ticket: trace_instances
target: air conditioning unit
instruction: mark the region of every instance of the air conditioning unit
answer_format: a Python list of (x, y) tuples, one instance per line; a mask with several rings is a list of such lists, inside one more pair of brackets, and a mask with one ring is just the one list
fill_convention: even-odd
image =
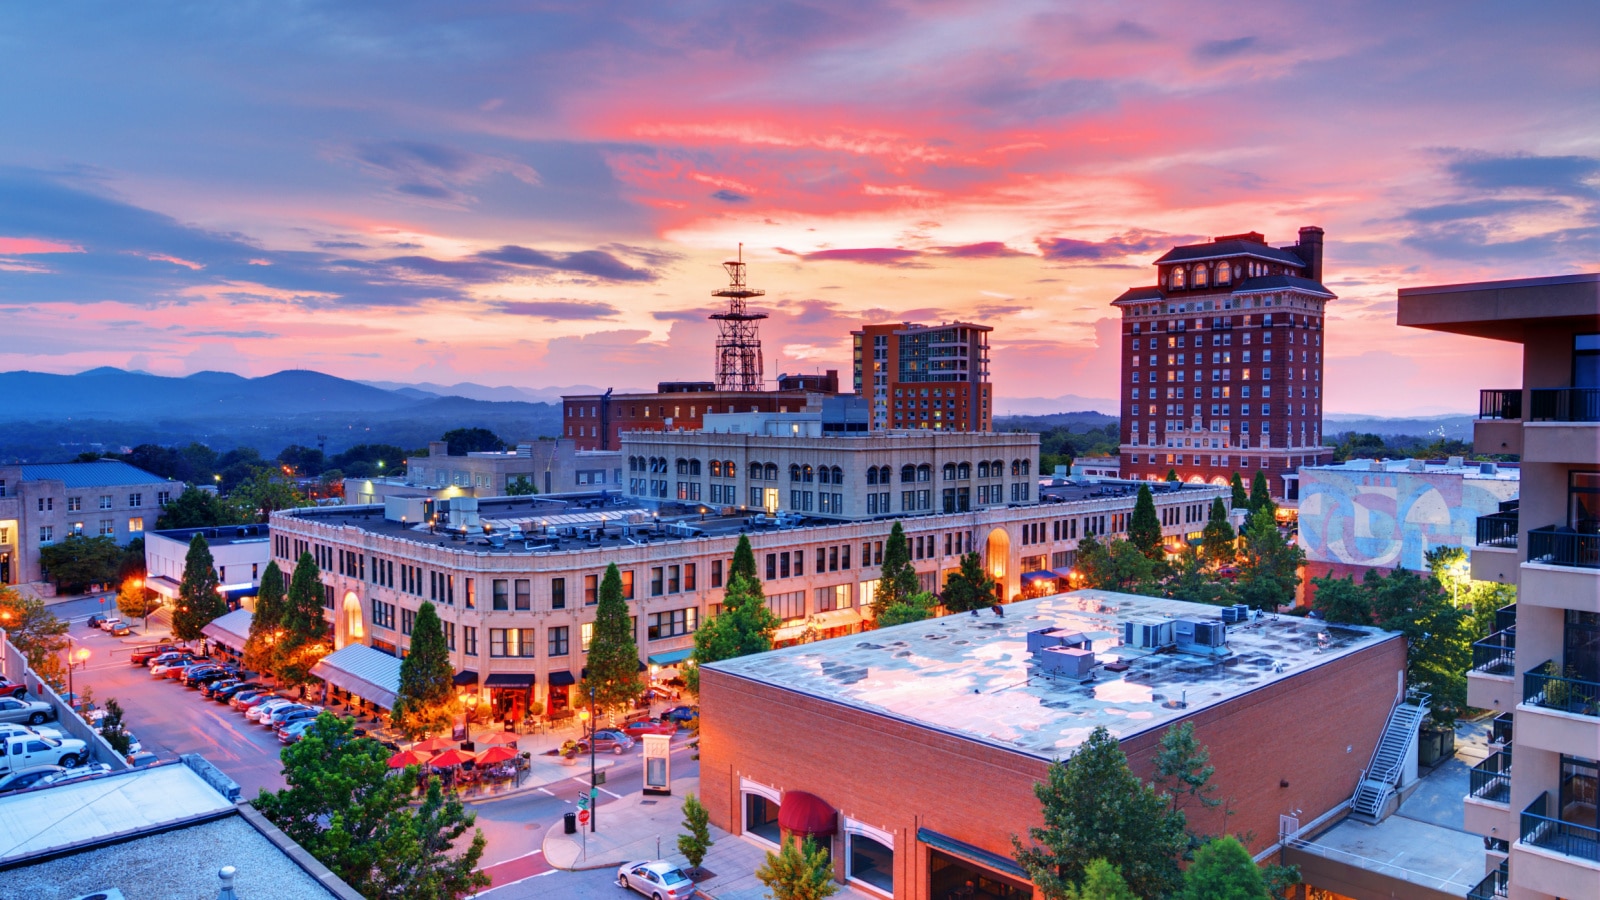
[(1143, 620), (1123, 622), (1123, 644), (1140, 649), (1157, 650), (1175, 645), (1174, 624), (1172, 620)]
[(1221, 617), (1223, 622), (1228, 623), (1239, 623), (1248, 621), (1250, 609), (1247, 604), (1234, 604), (1234, 605), (1221, 608)]
[(1035, 654), (1035, 658), (1043, 671), (1051, 674), (1078, 680), (1085, 680), (1089, 678), (1096, 663), (1095, 654), (1090, 650), (1084, 647), (1049, 646), (1043, 648)]
[(1221, 647), (1226, 645), (1226, 624), (1219, 621), (1202, 621), (1197, 624), (1194, 636), (1193, 643), (1209, 647)]

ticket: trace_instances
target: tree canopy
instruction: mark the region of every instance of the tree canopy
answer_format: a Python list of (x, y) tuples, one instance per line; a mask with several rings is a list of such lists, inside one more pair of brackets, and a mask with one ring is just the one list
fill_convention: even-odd
[(329, 652), (327, 623), (323, 616), (324, 588), (320, 581), (320, 571), (311, 552), (302, 552), (293, 570), (281, 621), (281, 635), (277, 642), (278, 649), (275, 655), (277, 677), (287, 685), (302, 687), (314, 680), (310, 669)]
[(889, 607), (897, 603), (902, 603), (920, 590), (920, 582), (912, 563), (910, 549), (901, 522), (895, 521), (885, 545), (881, 574), (876, 587), (871, 606), (874, 619), (879, 619)]
[(453, 681), (454, 672), (440, 619), (432, 602), (423, 601), (417, 611), (413, 622), (409, 651), (401, 661), (399, 689), (391, 716), (392, 723), (412, 739), (449, 729), (459, 708)]
[(620, 571), (614, 563), (608, 566), (601, 580), (590, 647), (587, 659), (587, 674), (579, 690), (586, 695), (592, 691), (595, 705), (602, 710), (621, 710), (631, 708), (643, 689), (639, 673), (639, 653), (627, 604), (623, 596)]
[(1147, 484), (1140, 484), (1127, 531), (1129, 541), (1147, 557), (1153, 560), (1162, 559), (1164, 554), (1162, 528), (1154, 505), (1152, 492)]
[(71, 645), (67, 636), (68, 623), (59, 619), (38, 598), (26, 597), (8, 585), (0, 584), (0, 628), (4, 629), (13, 645), (22, 653), (30, 669), (60, 692), (65, 689), (65, 670), (62, 663), (62, 653)]
[(1202, 545), (1206, 561), (1213, 566), (1220, 566), (1230, 564), (1234, 561), (1237, 552), (1235, 543), (1237, 536), (1229, 519), (1229, 511), (1222, 498), (1218, 497), (1213, 500), (1202, 536)]
[(242, 523), (243, 519), (238, 510), (223, 500), (213, 491), (209, 491), (190, 486), (168, 502), (158, 519), (157, 528), (164, 529), (212, 527)]
[(252, 669), (265, 672), (277, 672), (276, 656), (286, 608), (283, 574), (275, 561), (270, 561), (261, 574), (256, 602), (244, 650), (245, 664)]
[(1080, 540), (1076, 558), (1076, 568), (1084, 580), (1085, 586), (1098, 589), (1159, 596), (1161, 577), (1164, 573), (1164, 566), (1146, 556), (1128, 541), (1113, 540), (1107, 545), (1091, 534)]
[(940, 595), (941, 602), (949, 612), (954, 613), (990, 607), (999, 601), (996, 583), (984, 567), (978, 553), (974, 551), (963, 555), (958, 569), (949, 576)]
[(925, 620), (932, 616), (936, 601), (932, 593), (919, 591), (887, 607), (877, 621), (879, 628)]
[(440, 438), (448, 444), (448, 456), (464, 456), (472, 452), (499, 452), (507, 449), (506, 443), (489, 429), (478, 427), (463, 428), (449, 430)]
[(1250, 508), (1249, 497), (1239, 471), (1233, 471), (1230, 482), (1232, 491), (1231, 504), (1232, 509), (1246, 510)]
[(1239, 561), (1239, 575), (1235, 588), (1237, 600), (1254, 608), (1274, 611), (1280, 606), (1293, 602), (1300, 580), (1299, 571), (1305, 562), (1305, 554), (1297, 545), (1286, 542), (1277, 526), (1273, 514), (1252, 513), (1246, 524)]
[(124, 551), (112, 537), (69, 534), (61, 540), (39, 548), (39, 561), (42, 569), (61, 591), (68, 593), (81, 593), (92, 584), (106, 584), (116, 580), (124, 558)]
[(1230, 834), (1205, 842), (1195, 853), (1193, 861), (1185, 871), (1183, 888), (1177, 896), (1182, 900), (1268, 900), (1269, 895), (1263, 873), (1244, 846)]
[(212, 621), (228, 612), (227, 604), (218, 589), (220, 585), (214, 561), (207, 542), (202, 534), (197, 532), (192, 536), (186, 556), (183, 576), (172, 618), (172, 634), (180, 640), (189, 641), (199, 640), (202, 636), (202, 629)]
[[(781, 622), (765, 603), (760, 582), (738, 571), (727, 585), (721, 611), (705, 620), (695, 632), (692, 665), (685, 671), (685, 681), (692, 692), (699, 693), (699, 666), (772, 649), (772, 636)], [(736, 551), (734, 569), (739, 569), (739, 558)]]

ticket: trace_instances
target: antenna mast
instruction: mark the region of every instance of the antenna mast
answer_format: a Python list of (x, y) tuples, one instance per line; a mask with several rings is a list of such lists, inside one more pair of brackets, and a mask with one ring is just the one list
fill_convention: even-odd
[(755, 392), (763, 389), (763, 365), (758, 322), (768, 316), (764, 313), (747, 312), (746, 299), (765, 295), (763, 290), (749, 289), (746, 279), (746, 265), (742, 260), (742, 243), (739, 243), (738, 258), (722, 263), (730, 278), (729, 287), (711, 294), (716, 297), (728, 298), (728, 312), (713, 314), (708, 318), (718, 321), (716, 387), (719, 391)]

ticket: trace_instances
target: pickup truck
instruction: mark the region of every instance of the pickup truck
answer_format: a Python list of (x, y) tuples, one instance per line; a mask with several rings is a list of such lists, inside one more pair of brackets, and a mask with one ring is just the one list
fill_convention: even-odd
[(0, 776), (17, 769), (43, 765), (57, 765), (70, 769), (89, 758), (86, 742), (78, 739), (53, 739), (38, 735), (13, 735), (0, 740)]
[(3, 676), (0, 676), (0, 696), (9, 696), (19, 700), (23, 699), (26, 693), (26, 685), (11, 682)]

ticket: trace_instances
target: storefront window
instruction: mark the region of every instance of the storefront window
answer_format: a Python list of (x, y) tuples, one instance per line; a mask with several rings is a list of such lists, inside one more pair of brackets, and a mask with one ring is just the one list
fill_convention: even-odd
[(745, 832), (776, 844), (781, 842), (781, 830), (778, 822), (779, 804), (762, 795), (747, 792), (745, 796)]
[(893, 849), (870, 837), (854, 832), (847, 834), (847, 878), (863, 883), (890, 895), (894, 893), (893, 882), (894, 855)]

